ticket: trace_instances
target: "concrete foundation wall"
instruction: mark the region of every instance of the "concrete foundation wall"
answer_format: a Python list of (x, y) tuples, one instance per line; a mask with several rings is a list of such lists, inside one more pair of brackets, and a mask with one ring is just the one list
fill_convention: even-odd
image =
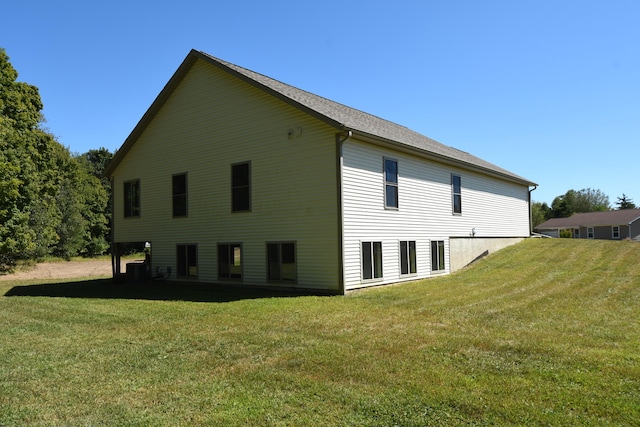
[(460, 269), (468, 265), (474, 261), (505, 247), (521, 242), (525, 238), (521, 237), (513, 238), (450, 238), (450, 263), (452, 272)]

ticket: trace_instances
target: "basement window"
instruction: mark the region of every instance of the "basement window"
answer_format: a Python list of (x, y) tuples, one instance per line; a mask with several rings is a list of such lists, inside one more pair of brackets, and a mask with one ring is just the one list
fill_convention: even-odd
[(401, 271), (401, 275), (415, 274), (417, 272), (416, 253), (416, 241), (400, 241), (400, 251)]
[(441, 240), (437, 241), (431, 241), (431, 261), (432, 271), (443, 271), (445, 268), (445, 248), (444, 241)]
[(268, 281), (274, 281), (296, 283), (297, 277), (296, 246), (294, 242), (275, 242), (267, 244)]
[(179, 244), (176, 252), (177, 276), (180, 277), (197, 277), (198, 272), (197, 261), (197, 245), (193, 244)]
[(218, 277), (224, 279), (242, 279), (242, 246), (238, 243), (231, 244), (218, 244)]
[(369, 280), (381, 278), (383, 277), (382, 255), (382, 242), (362, 242), (361, 245), (362, 269), (362, 280)]

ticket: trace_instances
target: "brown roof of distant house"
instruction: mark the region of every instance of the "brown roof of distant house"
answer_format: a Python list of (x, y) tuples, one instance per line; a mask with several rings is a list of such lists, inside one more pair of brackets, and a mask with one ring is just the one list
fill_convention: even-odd
[(192, 50), (129, 136), (108, 166), (105, 175), (110, 176), (120, 161), (171, 93), (195, 62), (199, 59), (217, 67), (326, 122), (342, 132), (352, 132), (366, 138), (370, 138), (413, 150), (446, 163), (451, 163), (496, 175), (523, 185), (533, 186), (537, 184), (498, 166), (465, 152), (443, 144), (400, 125), (330, 100), (212, 56), (204, 52)]
[(545, 230), (584, 227), (606, 226), (619, 225), (627, 225), (640, 219), (640, 209), (627, 209), (625, 210), (619, 210), (599, 212), (579, 213), (573, 215), (567, 218), (552, 218), (540, 224), (534, 228), (538, 230)]

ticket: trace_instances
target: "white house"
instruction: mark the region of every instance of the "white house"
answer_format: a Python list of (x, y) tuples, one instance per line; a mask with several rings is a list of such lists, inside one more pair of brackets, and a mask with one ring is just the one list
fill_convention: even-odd
[(106, 172), (113, 184), (113, 212), (114, 274), (120, 274), (119, 247), (126, 242), (151, 242), (150, 274), (172, 280), (277, 287), (307, 288), (330, 293), (342, 293), (356, 288), (425, 278), (452, 272), (482, 255), (530, 236), (530, 187), (536, 184), (486, 161), (433, 140), (394, 123), (329, 100), (211, 56), (203, 52), (192, 50), (115, 155)]

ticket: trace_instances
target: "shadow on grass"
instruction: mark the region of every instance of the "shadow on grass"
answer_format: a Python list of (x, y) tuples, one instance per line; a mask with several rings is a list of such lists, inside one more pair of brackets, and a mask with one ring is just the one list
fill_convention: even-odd
[(293, 290), (262, 289), (249, 287), (211, 284), (199, 284), (172, 282), (122, 283), (114, 283), (112, 279), (97, 279), (93, 280), (64, 282), (59, 283), (39, 284), (15, 286), (4, 295), (8, 297), (23, 296), (33, 296), (79, 298), (116, 299), (149, 300), (204, 302), (227, 302), (250, 299), (295, 297), (315, 294), (308, 292)]

